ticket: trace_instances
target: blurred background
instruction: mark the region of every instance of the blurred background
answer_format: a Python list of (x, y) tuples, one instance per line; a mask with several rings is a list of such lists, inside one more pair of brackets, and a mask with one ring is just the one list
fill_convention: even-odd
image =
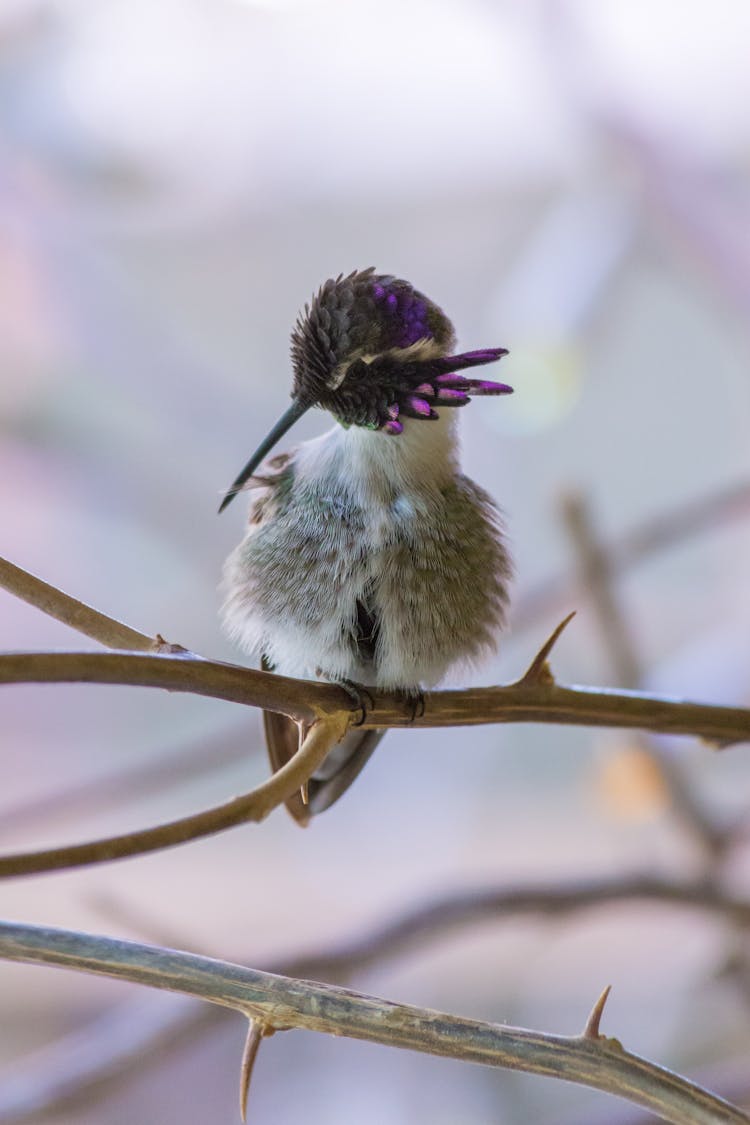
[[(742, 0), (597, 2), (593, 0), (378, 0), (5, 0), (0, 11), (0, 469), (2, 555), (135, 627), (220, 659), (239, 660), (216, 623), (221, 561), (242, 535), (244, 502), (216, 518), (219, 496), (288, 401), (288, 335), (299, 308), (326, 277), (371, 265), (407, 278), (449, 311), (463, 348), (505, 344), (512, 400), (480, 400), (461, 415), (464, 466), (504, 507), (517, 565), (512, 626), (499, 655), (473, 682), (513, 680), (564, 614), (579, 610), (553, 657), (560, 680), (653, 689), (710, 702), (750, 703), (750, 115), (750, 10)], [(489, 887), (553, 888), (648, 873), (747, 893), (747, 747), (714, 754), (694, 741), (551, 727), (392, 732), (347, 797), (303, 834), (286, 815), (175, 850), (104, 867), (2, 884), (4, 916), (164, 943), (266, 968), (339, 947), (437, 896)], [(750, 989), (745, 940), (716, 915), (657, 902), (608, 903), (553, 919), (517, 915), (433, 935), (340, 979), (365, 992), (474, 1017), (575, 1034), (605, 983), (614, 987), (602, 1027), (629, 1048), (749, 1102)], [(257, 713), (228, 704), (126, 688), (42, 686), (2, 689), (0, 843), (4, 852), (86, 839), (185, 815), (255, 786), (267, 773)], [(235, 1122), (242, 1020), (117, 983), (24, 966), (0, 966), (0, 1123)], [(556, 1082), (291, 1031), (263, 1045), (249, 1098), (252, 1122), (378, 1123), (614, 1125), (646, 1120), (602, 1095)], [(3, 649), (88, 648), (91, 643), (0, 591)], [(328, 420), (312, 413), (294, 430), (297, 439), (323, 432)]]

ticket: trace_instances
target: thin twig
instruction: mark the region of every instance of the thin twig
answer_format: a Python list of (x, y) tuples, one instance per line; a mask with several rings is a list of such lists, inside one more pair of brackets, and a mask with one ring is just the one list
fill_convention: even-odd
[(160, 649), (160, 639), (147, 636), (85, 604), (3, 558), (0, 558), (0, 586), (21, 599), (41, 610), (46, 614), (110, 648), (134, 651), (155, 651)]
[[(156, 687), (175, 692), (190, 693), (280, 712), (299, 722), (311, 723), (324, 715), (352, 708), (352, 699), (344, 689), (332, 684), (296, 680), (232, 664), (204, 660), (190, 653), (134, 653), (127, 651), (108, 652), (0, 653), (0, 683), (96, 683)], [(410, 710), (401, 700), (400, 713), (405, 726)]]
[(371, 997), (340, 988), (278, 976), (185, 953), (74, 932), (0, 922), (0, 955), (8, 960), (53, 965), (121, 979), (195, 996), (235, 1010), (275, 1028), (298, 1027), (493, 1066), (556, 1077), (614, 1094), (650, 1109), (674, 1125), (748, 1125), (750, 1118), (739, 1109), (673, 1073), (625, 1051), (615, 1040), (558, 1036), (466, 1019)]
[(174, 846), (192, 839), (201, 838), (240, 824), (252, 821), (259, 822), (300, 788), (320, 765), (331, 749), (344, 735), (351, 719), (348, 712), (335, 712), (313, 724), (297, 753), (264, 783), (249, 793), (215, 808), (152, 828), (81, 844), (29, 853), (20, 853), (0, 858), (0, 879), (105, 862)]
[[(0, 584), (80, 631), (113, 644), (123, 629), (135, 647), (112, 653), (9, 653), (0, 655), (0, 683), (39, 682), (90, 682), (161, 687), (262, 707), (306, 723), (352, 707), (348, 693), (335, 685), (291, 679), (233, 665), (206, 660), (175, 645), (135, 632), (6, 561), (0, 567)], [(513, 686), (431, 694), (421, 715), (415, 716), (411, 705), (397, 694), (382, 694), (364, 717), (363, 727), (473, 725), (477, 723), (523, 721), (640, 727), (664, 733), (691, 734), (724, 745), (750, 738), (750, 710), (697, 704), (635, 692), (621, 693), (600, 689), (559, 687), (549, 674), (542, 683), (534, 673), (546, 663), (550, 650), (573, 615), (569, 614), (538, 652), (525, 676)]]
[(249, 737), (246, 719), (239, 715), (239, 723), (209, 733), (198, 741), (179, 750), (165, 751), (160, 757), (114, 769), (105, 774), (81, 778), (69, 784), (58, 784), (56, 789), (15, 802), (8, 808), (2, 810), (1, 821), (3, 834), (20, 827), (28, 831), (29, 827), (40, 822), (48, 827), (53, 820), (75, 818), (94, 809), (99, 814), (112, 805), (122, 808), (124, 804), (145, 795), (151, 798), (163, 791), (175, 792), (177, 787), (207, 774), (216, 775), (239, 763), (249, 761), (258, 749)]

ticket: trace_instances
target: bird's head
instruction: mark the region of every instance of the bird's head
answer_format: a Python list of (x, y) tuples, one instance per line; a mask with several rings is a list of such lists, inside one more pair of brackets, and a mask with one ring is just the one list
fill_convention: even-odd
[(388, 275), (378, 275), (372, 268), (326, 281), (301, 314), (292, 333), (291, 350), (294, 378), (292, 404), (269, 434), (227, 492), (220, 511), (229, 503), (277, 442), (312, 405), (326, 409), (344, 426), (357, 426), (391, 435), (402, 434), (405, 418), (425, 421), (438, 419), (439, 409), (466, 405), (472, 396), (506, 394), (513, 390), (505, 384), (469, 378), (460, 371), (496, 361), (508, 352), (504, 348), (494, 348), (454, 355), (449, 354), (456, 340), (453, 326), (441, 309), (407, 282)]

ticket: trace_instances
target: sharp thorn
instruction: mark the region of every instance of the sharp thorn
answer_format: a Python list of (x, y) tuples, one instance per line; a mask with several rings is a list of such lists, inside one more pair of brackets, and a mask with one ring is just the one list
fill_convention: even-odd
[(548, 658), (555, 644), (566, 627), (577, 613), (573, 610), (556, 628), (540, 649), (524, 674), (517, 682), (517, 686), (527, 686), (543, 684), (548, 685), (554, 684), (554, 679), (548, 663)]
[(164, 639), (158, 632), (155, 636), (151, 646), (154, 651), (159, 654), (176, 655), (182, 654), (191, 655), (187, 649), (180, 645), (169, 642)]
[(600, 1023), (605, 1006), (611, 990), (612, 985), (608, 985), (604, 989), (591, 1010), (582, 1033), (582, 1038), (597, 1041), (600, 1037)]
[(244, 1123), (246, 1119), (248, 1093), (254, 1065), (261, 1040), (264, 1034), (264, 1025), (253, 1018), (249, 1018), (249, 1026), (242, 1057), (240, 1077), (240, 1089), (239, 1094), (241, 1119)]

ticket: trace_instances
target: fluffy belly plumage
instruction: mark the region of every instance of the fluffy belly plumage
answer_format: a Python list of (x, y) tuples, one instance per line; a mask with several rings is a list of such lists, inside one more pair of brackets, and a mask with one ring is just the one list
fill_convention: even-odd
[(474, 660), (493, 645), (504, 618), (510, 566), (499, 529), (496, 509), (489, 498), (468, 479), (459, 477), (432, 495), (410, 496), (399, 494), (388, 503), (365, 508), (319, 496), (315, 505), (292, 503), (270, 522), (253, 527), (226, 562), (224, 619), (232, 636), (248, 650), (262, 652), (279, 673), (306, 678), (351, 679), (383, 688), (414, 688), (436, 684), (453, 665)]

